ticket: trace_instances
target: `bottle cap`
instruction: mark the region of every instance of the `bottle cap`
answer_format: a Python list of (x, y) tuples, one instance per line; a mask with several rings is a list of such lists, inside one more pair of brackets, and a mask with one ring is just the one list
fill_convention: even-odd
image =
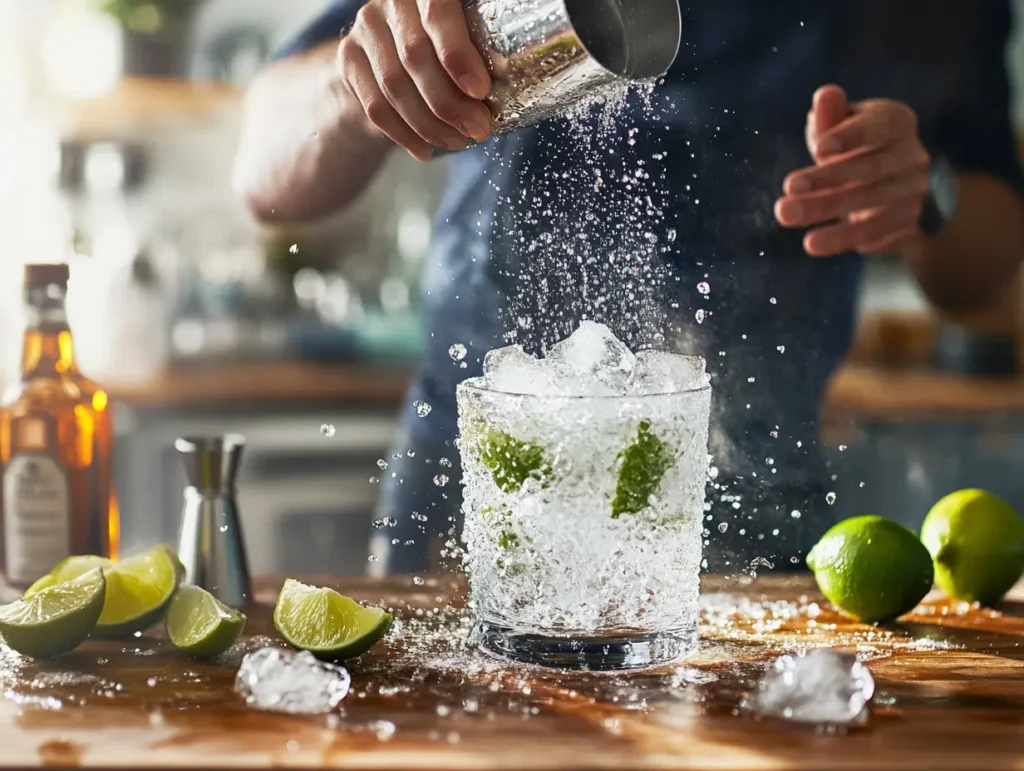
[(69, 280), (69, 266), (64, 263), (44, 263), (42, 264), (26, 264), (24, 271), (24, 282), (26, 286), (42, 286), (52, 284), (66, 285)]

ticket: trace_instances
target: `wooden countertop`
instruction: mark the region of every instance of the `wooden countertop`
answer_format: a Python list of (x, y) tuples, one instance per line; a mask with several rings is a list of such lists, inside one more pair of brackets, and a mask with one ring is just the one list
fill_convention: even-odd
[[(426, 612), (463, 595), (463, 586), (452, 578), (426, 581), (356, 579), (334, 584), (357, 599), (394, 607), (402, 623), (394, 638), (349, 665), (354, 685), (337, 716), (286, 716), (249, 709), (231, 689), (239, 656), (217, 663), (193, 663), (172, 653), (155, 633), (126, 643), (92, 642), (66, 657), (47, 663), (27, 662), (8, 652), (0, 654), (0, 765), (62, 764), (89, 767), (237, 768), (456, 769), (815, 769), (1019, 769), (1024, 751), (1024, 605), (1010, 602), (1001, 613), (963, 608), (930, 599), (899, 623), (883, 630), (855, 624), (829, 611), (804, 579), (768, 578), (746, 585), (705, 580), (701, 651), (682, 666), (625, 675), (565, 674), (521, 668), (457, 649), (441, 621), (426, 621)], [(866, 660), (876, 680), (876, 701), (866, 725), (832, 733), (780, 721), (754, 719), (738, 706), (769, 662), (782, 653), (818, 645), (857, 650)], [(278, 582), (263, 582), (246, 635), (271, 634), (270, 607)]]

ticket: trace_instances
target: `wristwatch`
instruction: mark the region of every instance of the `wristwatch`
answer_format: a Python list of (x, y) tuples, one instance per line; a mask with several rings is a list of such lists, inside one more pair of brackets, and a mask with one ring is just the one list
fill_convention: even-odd
[(928, 173), (929, 190), (925, 200), (920, 221), (921, 230), (927, 236), (938, 236), (952, 219), (956, 211), (958, 202), (958, 180), (955, 170), (946, 158), (940, 155), (934, 158)]

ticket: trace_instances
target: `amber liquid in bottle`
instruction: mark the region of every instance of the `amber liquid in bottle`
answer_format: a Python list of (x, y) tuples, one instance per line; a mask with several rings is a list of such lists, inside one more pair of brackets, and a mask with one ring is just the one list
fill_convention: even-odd
[(27, 265), (24, 290), (27, 321), (24, 337), (20, 379), (5, 394), (0, 409), (0, 567), (8, 584), (21, 589), (47, 573), (59, 561), (72, 554), (111, 554), (111, 521), (99, 498), (103, 485), (98, 483), (97, 428), (102, 421), (91, 400), (76, 383), (73, 345), (65, 308), (68, 273), (67, 265)]

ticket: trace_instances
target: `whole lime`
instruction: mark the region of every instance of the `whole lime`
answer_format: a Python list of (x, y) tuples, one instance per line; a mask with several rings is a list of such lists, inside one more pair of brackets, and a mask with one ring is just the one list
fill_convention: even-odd
[(951, 598), (988, 605), (997, 603), (1020, 578), (1024, 569), (1024, 524), (1011, 506), (1004, 500), (980, 489), (966, 489), (948, 495), (935, 504), (922, 525), (921, 539), (934, 560), (936, 585)]
[(931, 589), (933, 577), (933, 565), (928, 552), (912, 531), (897, 523), (878, 516), (868, 515), (848, 519), (832, 527), (808, 554), (807, 563), (814, 574), (820, 590), (829, 601), (850, 615), (864, 622), (875, 623), (894, 619), (912, 610)]

